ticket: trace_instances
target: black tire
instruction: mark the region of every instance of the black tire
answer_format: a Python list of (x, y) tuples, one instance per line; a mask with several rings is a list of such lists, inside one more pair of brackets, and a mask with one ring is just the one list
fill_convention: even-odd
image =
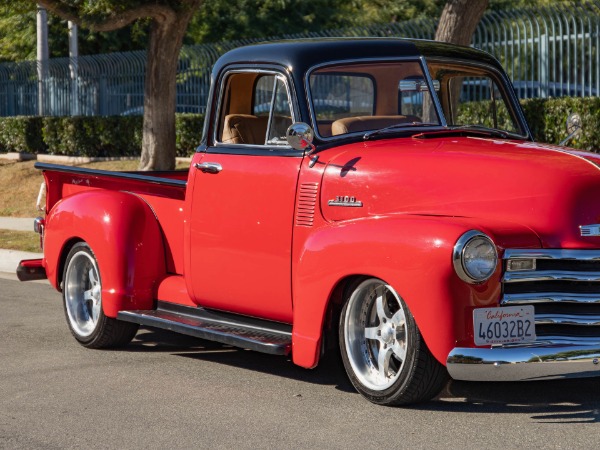
[(341, 313), (339, 325), (339, 338), (342, 361), (350, 380), (358, 392), (371, 402), (384, 405), (406, 405), (430, 400), (440, 392), (448, 381), (448, 375), (445, 367), (436, 360), (428, 349), (406, 304), (393, 288), (380, 279), (369, 278), (359, 282), (351, 287)]
[(101, 277), (96, 258), (90, 247), (85, 242), (79, 242), (72, 247), (67, 257), (63, 277), (63, 301), (65, 314), (70, 331), (77, 341), (82, 345), (88, 348), (113, 348), (125, 346), (131, 341), (137, 332), (139, 325), (121, 321), (105, 316), (102, 308)]

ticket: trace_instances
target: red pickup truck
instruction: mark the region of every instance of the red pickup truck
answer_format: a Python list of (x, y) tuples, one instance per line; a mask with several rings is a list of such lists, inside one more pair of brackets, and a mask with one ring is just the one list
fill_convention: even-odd
[(339, 351), (351, 382), (364, 397), (378, 404), (407, 404), (434, 398), (449, 379), (499, 381), (600, 375), (600, 156), (534, 142), (508, 77), (494, 58), (481, 51), (433, 42), (375, 38), (292, 41), (250, 46), (231, 51), (220, 58), (212, 71), (212, 87), (201, 141), (188, 172), (146, 173), (101, 171), (38, 163), (46, 182), (46, 215), (34, 224), (43, 237), (44, 259), (22, 262), (18, 270), (21, 279), (47, 278), (63, 295), (67, 323), (76, 340), (88, 348), (127, 346), (140, 325), (162, 328), (257, 351), (292, 357), (294, 364), (313, 369), (326, 351)]

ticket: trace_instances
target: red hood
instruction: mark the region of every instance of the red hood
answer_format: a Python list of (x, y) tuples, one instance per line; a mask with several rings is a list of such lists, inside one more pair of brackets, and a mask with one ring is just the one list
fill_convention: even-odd
[[(400, 213), (472, 217), (480, 220), (483, 226), (487, 220), (509, 222), (528, 227), (538, 235), (545, 248), (600, 248), (600, 237), (580, 237), (579, 225), (600, 224), (600, 155), (530, 142), (497, 140), (472, 137), (442, 137), (431, 139), (406, 138), (353, 144), (321, 152), (321, 161), (327, 162), (323, 183), (322, 196), (323, 213), (328, 220), (340, 220), (372, 215)], [(362, 207), (329, 206), (327, 202), (338, 197), (352, 197), (363, 203)]]

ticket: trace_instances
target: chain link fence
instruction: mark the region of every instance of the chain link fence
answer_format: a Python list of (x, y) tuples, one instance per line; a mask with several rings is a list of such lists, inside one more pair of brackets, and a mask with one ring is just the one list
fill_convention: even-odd
[[(563, 2), (544, 8), (489, 12), (484, 15), (473, 37), (472, 46), (489, 52), (499, 59), (513, 81), (518, 95), (522, 98), (572, 96), (597, 96), (600, 91), (600, 0), (587, 0), (574, 2)], [(83, 56), (75, 59), (64, 58), (52, 59), (40, 65), (33, 61), (0, 64), (0, 116), (33, 115), (56, 116), (79, 115), (137, 115), (143, 113), (144, 76), (146, 63), (146, 51)], [(244, 40), (183, 47), (180, 55), (177, 79), (177, 112), (204, 113), (209, 89), (211, 68), (218, 57), (228, 50), (240, 46), (267, 40), (330, 37), (366, 37), (371, 36), (433, 39), (437, 25), (437, 19), (422, 19), (410, 21), (358, 28), (341, 29), (280, 36), (267, 39)]]

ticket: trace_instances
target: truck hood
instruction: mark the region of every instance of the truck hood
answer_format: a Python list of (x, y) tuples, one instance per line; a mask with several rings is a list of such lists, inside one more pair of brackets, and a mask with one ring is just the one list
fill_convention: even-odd
[(566, 148), (521, 141), (511, 141), (472, 137), (450, 137), (429, 139), (407, 138), (358, 143), (323, 151), (320, 158), (326, 164), (321, 193), (322, 212), (327, 220), (336, 221), (376, 215), (403, 214), (434, 215), (477, 218), (484, 227), (486, 220), (508, 222), (527, 227), (537, 234), (545, 248), (600, 248), (600, 236), (581, 236), (580, 226), (600, 223), (600, 156), (592, 153), (570, 150)]

